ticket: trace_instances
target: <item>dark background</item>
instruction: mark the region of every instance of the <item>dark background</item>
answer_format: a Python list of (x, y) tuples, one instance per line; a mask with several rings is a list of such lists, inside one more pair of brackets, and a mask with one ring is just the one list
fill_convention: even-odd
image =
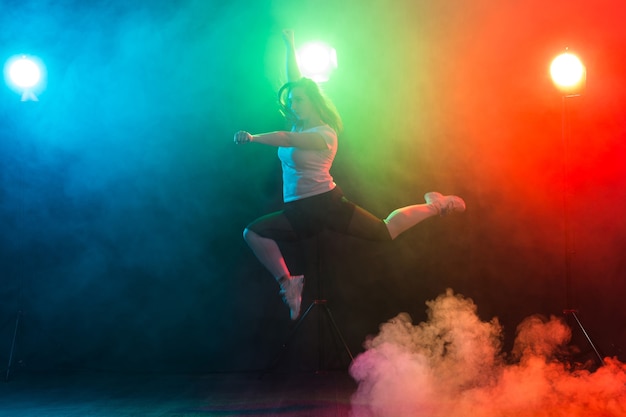
[[(249, 220), (280, 207), (281, 183), (275, 149), (259, 146), (234, 147), (231, 135), (240, 129), (258, 132), (285, 128), (275, 106), (275, 93), (284, 79), (281, 28), (295, 28), (297, 41), (322, 39), (336, 46), (339, 66), (324, 88), (342, 114), (346, 126), (333, 174), (349, 197), (382, 218), (398, 206), (422, 202), (423, 193), (433, 190), (464, 196), (469, 209), (461, 216), (430, 219), (391, 243), (372, 243), (327, 233), (301, 247), (284, 247), (293, 270), (307, 273), (304, 308), (314, 296), (320, 276), (336, 319), (354, 353), (381, 323), (406, 310), (417, 323), (425, 319), (425, 302), (450, 288), (474, 300), (484, 321), (497, 316), (505, 329), (505, 352), (510, 349), (517, 325), (530, 314), (561, 315), (564, 308), (575, 308), (601, 353), (626, 360), (625, 262), (626, 226), (622, 213), (626, 202), (625, 133), (626, 75), (626, 11), (618, 0), (496, 2), (484, 0), (422, 1), (136, 1), (20, 1), (0, 4), (0, 50), (3, 61), (21, 52), (38, 56), (47, 64), (46, 86), (36, 102), (21, 103), (19, 95), (7, 87), (0, 90), (0, 362), (8, 358), (17, 315), (21, 311), (14, 361), (23, 370), (75, 369), (202, 372), (255, 370), (266, 367), (292, 326), (272, 277), (259, 265), (240, 236)], [(584, 95), (564, 101), (547, 74), (550, 61), (567, 47), (585, 60), (588, 76)], [(297, 369), (314, 366), (317, 328), (314, 315), (297, 334), (286, 366)], [(561, 123), (565, 108), (568, 124), (566, 160)], [(589, 348), (574, 326), (574, 341), (584, 352)], [(566, 257), (571, 261), (570, 284), (566, 276)], [(566, 230), (571, 234), (571, 251), (566, 251)]]

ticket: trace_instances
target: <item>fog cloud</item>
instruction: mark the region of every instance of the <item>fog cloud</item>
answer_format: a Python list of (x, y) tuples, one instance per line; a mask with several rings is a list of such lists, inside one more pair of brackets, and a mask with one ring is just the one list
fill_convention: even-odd
[(514, 349), (509, 356), (503, 352), (501, 342), (503, 330), (496, 317), (489, 322), (481, 321), (472, 300), (449, 291), (428, 303), (428, 320), (414, 325), (409, 315), (402, 313), (381, 326), (379, 334), (365, 342), (366, 351), (355, 359), (350, 372), (359, 385), (353, 399), (353, 417), (395, 416), (425, 416), (434, 417), (457, 416), (491, 417), (500, 416), (626, 416), (626, 365), (614, 359), (606, 358), (605, 365), (595, 371), (573, 367), (568, 361), (561, 359), (571, 337), (571, 331), (561, 318), (534, 316), (525, 319), (518, 327)]

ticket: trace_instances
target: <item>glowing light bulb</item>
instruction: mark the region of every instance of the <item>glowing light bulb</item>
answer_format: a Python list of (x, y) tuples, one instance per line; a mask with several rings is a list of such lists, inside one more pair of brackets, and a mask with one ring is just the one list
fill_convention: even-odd
[(558, 87), (566, 89), (574, 88), (582, 84), (585, 79), (585, 67), (577, 56), (571, 53), (567, 52), (556, 57), (552, 62), (550, 68), (550, 73), (553, 81)]
[(44, 89), (46, 81), (45, 68), (40, 60), (37, 58), (25, 55), (11, 57), (5, 64), (4, 69), (5, 80), (8, 86), (22, 96), (22, 101), (38, 101), (37, 94)]
[(321, 42), (312, 42), (302, 46), (297, 52), (298, 64), (303, 76), (310, 78), (317, 82), (325, 82), (330, 78), (330, 74), (337, 68), (337, 58), (335, 49)]
[(25, 89), (31, 88), (38, 84), (41, 78), (41, 72), (39, 66), (32, 60), (22, 56), (11, 63), (9, 69), (9, 76), (11, 80), (17, 87)]

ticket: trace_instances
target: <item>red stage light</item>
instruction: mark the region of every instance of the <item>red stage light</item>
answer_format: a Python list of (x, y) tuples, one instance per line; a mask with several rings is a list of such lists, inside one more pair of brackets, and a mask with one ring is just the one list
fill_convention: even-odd
[(575, 55), (569, 52), (565, 52), (556, 57), (552, 62), (550, 68), (550, 74), (555, 85), (564, 93), (573, 94), (579, 93), (586, 81), (586, 70), (580, 59)]

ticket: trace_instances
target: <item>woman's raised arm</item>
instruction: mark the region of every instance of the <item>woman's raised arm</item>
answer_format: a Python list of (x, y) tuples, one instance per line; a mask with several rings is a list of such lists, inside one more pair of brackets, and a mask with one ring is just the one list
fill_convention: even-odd
[(298, 66), (295, 47), (294, 35), (294, 31), (290, 29), (284, 29), (283, 32), (283, 39), (285, 43), (286, 51), (286, 65), (287, 81), (292, 82), (297, 81), (303, 77)]

